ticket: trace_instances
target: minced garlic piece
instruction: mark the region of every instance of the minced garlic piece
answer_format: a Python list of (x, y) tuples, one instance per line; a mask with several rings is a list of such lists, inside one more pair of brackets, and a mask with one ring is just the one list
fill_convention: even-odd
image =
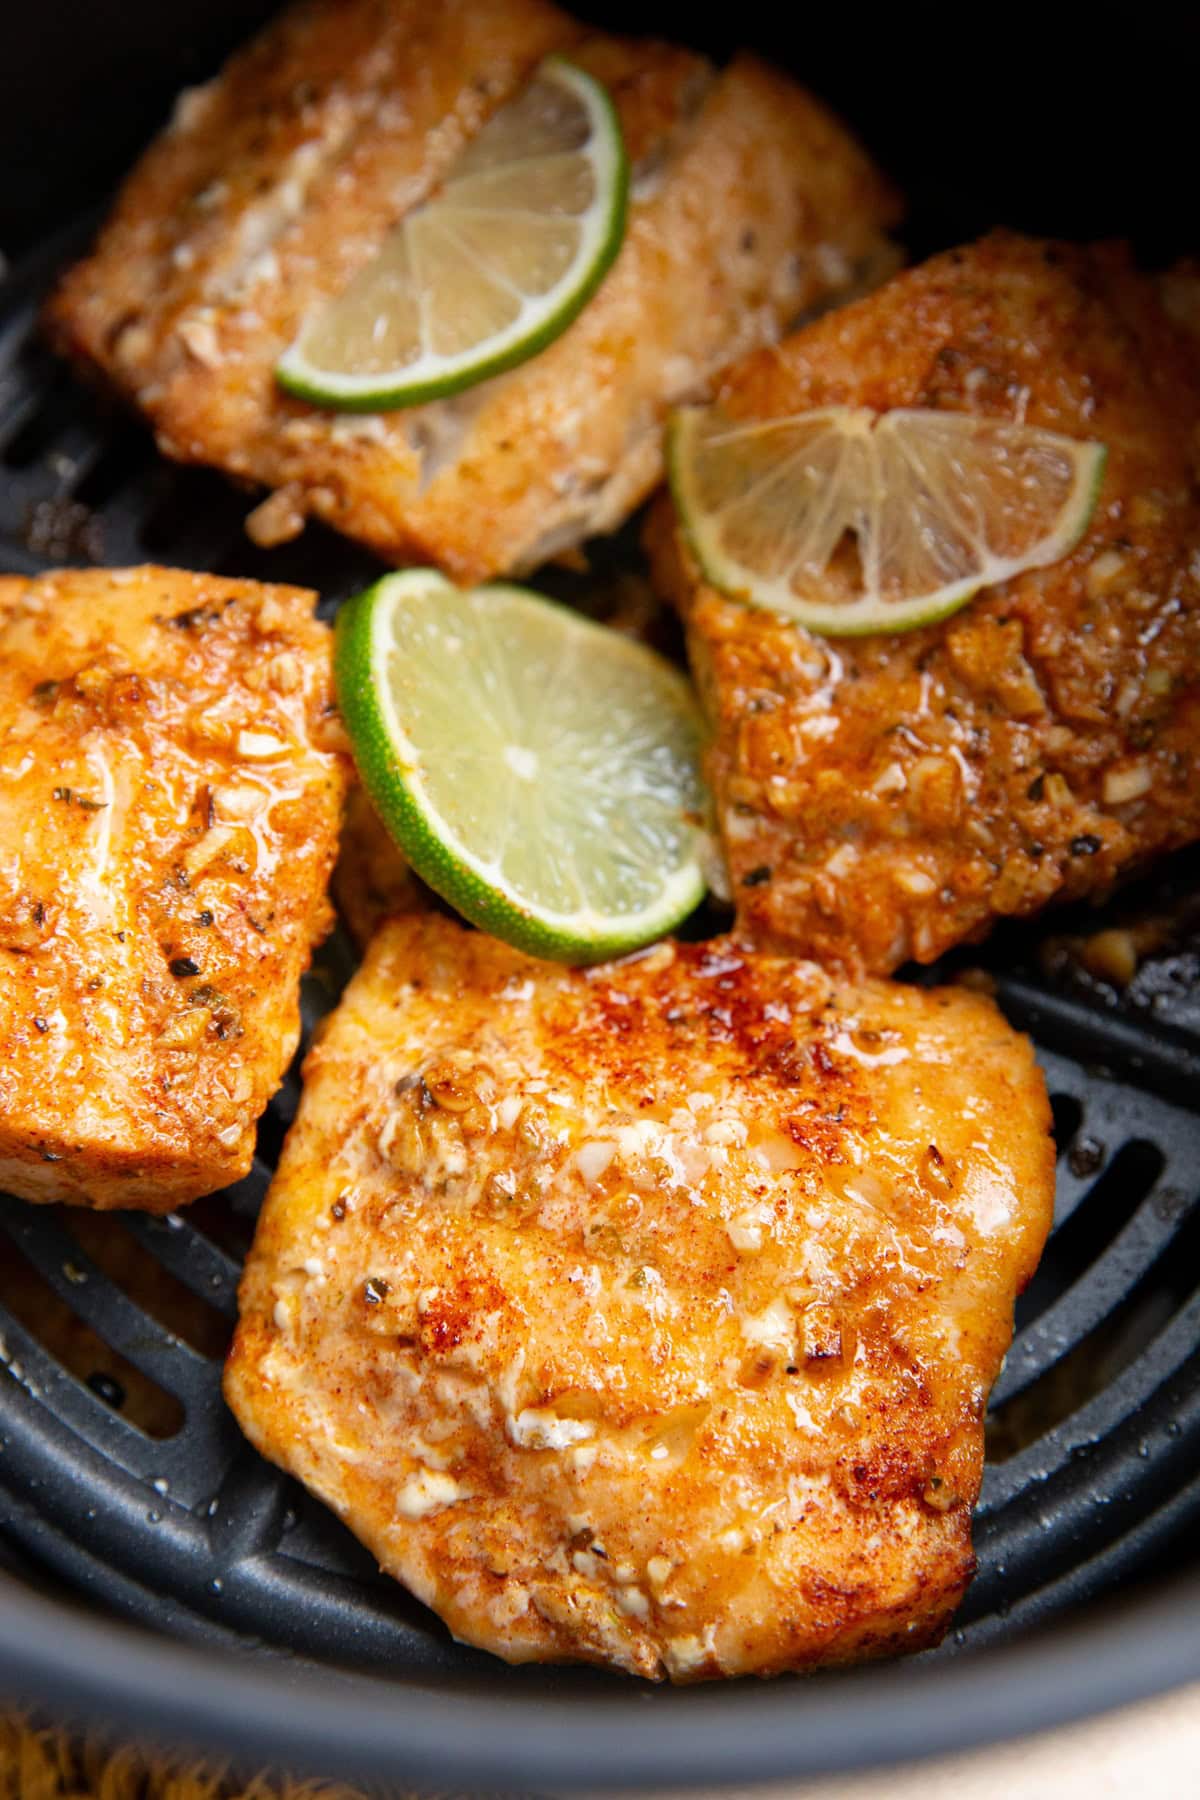
[(1143, 761), (1107, 769), (1103, 779), (1103, 797), (1105, 804), (1112, 805), (1126, 804), (1140, 797), (1149, 791), (1153, 784), (1153, 773), (1149, 764)]
[(416, 1472), (408, 1478), (397, 1497), (396, 1508), (401, 1517), (415, 1521), (443, 1508), (464, 1497), (464, 1491), (458, 1482), (443, 1472), (419, 1466)]

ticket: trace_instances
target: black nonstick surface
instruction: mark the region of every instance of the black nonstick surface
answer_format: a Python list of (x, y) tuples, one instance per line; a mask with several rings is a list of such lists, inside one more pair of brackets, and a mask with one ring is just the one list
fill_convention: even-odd
[[(219, 1347), (233, 1313), (238, 1260), (298, 1093), (293, 1075), (263, 1122), (254, 1174), (220, 1202), (172, 1220), (129, 1217), (111, 1225), (202, 1306), (208, 1326), (190, 1338), (134, 1284), (110, 1275), (82, 1249), (69, 1218), (0, 1198), (0, 1261), (122, 1357), (128, 1382), (40, 1337), (30, 1309), (0, 1306), (0, 1572), (0, 1690), (215, 1749), (372, 1779), (497, 1788), (742, 1782), (900, 1758), (1029, 1729), (1200, 1675), (1199, 1583), (1191, 1548), (1200, 1507), (1200, 940), (1186, 918), (1200, 857), (1177, 859), (1125, 905), (1182, 917), (1121, 998), (1047, 941), (1100, 923), (1059, 917), (1003, 935), (969, 961), (990, 970), (1008, 1016), (1033, 1033), (1051, 1086), (1060, 1154), (1056, 1228), (1039, 1275), (1017, 1309), (1018, 1336), (991, 1402), (988, 1465), (976, 1531), (981, 1572), (944, 1647), (906, 1664), (807, 1680), (669, 1693), (586, 1672), (512, 1669), (453, 1644), (435, 1619), (386, 1581), (337, 1522), (246, 1448), (219, 1400)], [(30, 572), (64, 563), (157, 561), (316, 585), (330, 608), (373, 573), (371, 560), (315, 530), (282, 552), (255, 551), (239, 529), (248, 502), (214, 476), (168, 468), (137, 425), (102, 410), (35, 343), (32, 310), (49, 273), (87, 238), (80, 211), (95, 203), (184, 79), (196, 78), (265, 6), (189, 3), (170, 7), (45, 4), (4, 22), (0, 150), (10, 177), (0, 203), (0, 242), (27, 251), (0, 290), (0, 569)], [(788, 18), (763, 6), (738, 9), (737, 30), (835, 100), (913, 197), (909, 241), (919, 252), (1000, 222), (1070, 235), (1129, 235), (1156, 261), (1194, 247), (1174, 195), (1186, 193), (1200, 24), (1181, 21), (1109, 35), (1102, 12), (1061, 41), (1037, 14), (1009, 13), (990, 39), (941, 8), (909, 10), (904, 19)], [(678, 12), (615, 7), (603, 22), (697, 37)], [(347, 955), (336, 939), (305, 994), (310, 1023), (335, 992)], [(134, 1423), (133, 1380), (162, 1398), (153, 1434)]]

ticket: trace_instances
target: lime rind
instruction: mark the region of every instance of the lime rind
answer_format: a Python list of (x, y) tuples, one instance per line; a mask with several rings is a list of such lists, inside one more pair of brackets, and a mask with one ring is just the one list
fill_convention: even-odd
[[(960, 610), (978, 593), (1034, 569), (1049, 566), (1069, 554), (1085, 532), (1097, 505), (1107, 460), (1107, 447), (1100, 442), (1083, 442), (1045, 431), (1041, 437), (1058, 443), (1071, 457), (1074, 473), (1071, 490), (1059, 511), (1057, 526), (1033, 548), (1018, 556), (1005, 558), (986, 553), (969, 575), (927, 594), (898, 601), (868, 595), (857, 601), (824, 603), (799, 597), (786, 579), (767, 579), (725, 555), (718, 542), (718, 518), (700, 506), (693, 482), (695, 436), (710, 409), (695, 407), (676, 410), (668, 424), (666, 455), (669, 484), (686, 541), (706, 581), (733, 600), (800, 623), (820, 635), (852, 637), (903, 632), (938, 623)], [(728, 435), (751, 435), (756, 428), (749, 426)], [(766, 421), (767, 429), (790, 422)], [(902, 409), (884, 417), (904, 417)], [(838, 409), (822, 409), (829, 416)]]
[[(397, 613), (409, 599), (440, 590), (449, 595), (457, 591), (438, 571), (421, 568), (391, 574), (342, 606), (335, 632), (335, 677), (340, 704), (366, 791), (393, 839), (416, 873), (460, 914), (481, 929), (540, 958), (573, 964), (593, 963), (629, 953), (665, 935), (695, 909), (707, 891), (703, 865), (707, 837), (698, 823), (690, 853), (664, 874), (654, 903), (617, 917), (586, 906), (567, 912), (532, 904), (505, 879), (497, 864), (481, 858), (449, 824), (431, 800), (420, 753), (397, 713), (384, 664), (398, 640)], [(619, 656), (653, 674), (671, 703), (692, 720), (698, 750), (703, 730), (687, 680), (646, 648), (528, 590), (496, 583), (482, 592), (502, 600), (507, 596), (560, 614), (559, 629), (597, 640), (607, 660)]]
[(315, 405), (340, 411), (370, 413), (407, 408), (447, 397), (515, 367), (537, 355), (567, 329), (598, 290), (621, 249), (627, 221), (630, 174), (620, 121), (610, 94), (601, 83), (561, 55), (552, 55), (542, 63), (538, 76), (562, 82), (583, 102), (591, 128), (591, 157), (602, 202), (588, 212), (570, 278), (555, 286), (550, 295), (527, 299), (515, 321), (488, 341), (486, 351), (469, 350), (451, 358), (427, 351), (391, 381), (377, 373), (357, 375), (315, 367), (305, 352), (305, 341), (316, 320), (311, 320), (275, 365), (275, 380), (288, 392)]

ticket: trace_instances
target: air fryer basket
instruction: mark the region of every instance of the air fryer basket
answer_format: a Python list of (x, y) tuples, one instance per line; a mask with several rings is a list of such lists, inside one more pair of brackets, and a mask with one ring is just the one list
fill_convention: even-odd
[[(1018, 1336), (991, 1401), (988, 1468), (975, 1532), (981, 1570), (946, 1645), (909, 1663), (811, 1679), (670, 1693), (590, 1672), (509, 1668), (454, 1644), (434, 1618), (387, 1581), (335, 1519), (249, 1451), (219, 1400), (219, 1349), (234, 1313), (239, 1258), (299, 1091), (294, 1073), (264, 1119), (253, 1174), (219, 1201), (166, 1220), (129, 1216), (108, 1226), (203, 1318), (189, 1337), (156, 1318), (78, 1242), (69, 1216), (0, 1198), (0, 1270), (12, 1270), (123, 1360), (66, 1357), (40, 1340), (35, 1308), (0, 1305), (0, 1572), (0, 1690), (133, 1729), (337, 1774), (482, 1787), (745, 1782), (910, 1756), (1030, 1729), (1200, 1675), (1199, 1582), (1187, 1559), (1200, 1504), (1200, 956), (1184, 942), (1153, 958), (1121, 1000), (1045, 945), (1080, 921), (1051, 917), (958, 960), (990, 971), (1008, 1016), (1035, 1036), (1052, 1092), (1060, 1161), (1055, 1230), (1041, 1270), (1017, 1308)], [(372, 574), (372, 560), (317, 530), (282, 551), (257, 552), (240, 532), (247, 501), (215, 476), (166, 466), (140, 427), (90, 399), (36, 342), (36, 300), (53, 271), (86, 241), (100, 184), (118, 171), (184, 79), (193, 78), (269, 9), (258, 3), (72, 7), (47, 1), (5, 24), (7, 94), (0, 92), (9, 189), (0, 200), (0, 232), (27, 251), (0, 288), (0, 569), (24, 573), (68, 563), (155, 561), (318, 586), (328, 609)], [(1189, 166), (1188, 124), (1200, 23), (1177, 21), (1109, 45), (1093, 19), (1088, 38), (1054, 41), (1044, 20), (1008, 14), (1005, 34), (986, 44), (935, 7), (916, 18), (784, 21), (767, 6), (740, 9), (735, 29), (837, 103), (912, 197), (908, 242), (917, 254), (999, 222), (1067, 235), (1128, 235), (1154, 261), (1191, 249), (1164, 172)], [(1200, 875), (1195, 854), (1161, 870), (1141, 905), (1178, 911)], [(347, 949), (336, 939), (305, 990), (310, 1025), (347, 969)], [(696, 36), (685, 15), (608, 7), (603, 23)], [(158, 1399), (153, 1436), (130, 1419), (132, 1383)]]

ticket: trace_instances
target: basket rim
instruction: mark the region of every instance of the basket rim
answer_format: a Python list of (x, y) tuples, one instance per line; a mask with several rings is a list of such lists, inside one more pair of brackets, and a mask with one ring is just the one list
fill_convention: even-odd
[(501, 1791), (735, 1786), (866, 1769), (985, 1747), (1131, 1704), (1200, 1677), (1200, 1634), (1195, 1623), (1200, 1580), (1163, 1582), (1134, 1599), (1047, 1630), (1029, 1641), (988, 1647), (930, 1668), (917, 1663), (875, 1664), (811, 1686), (791, 1680), (686, 1689), (623, 1688), (615, 1697), (564, 1693), (496, 1694), (336, 1670), (296, 1658), (219, 1653), (164, 1639), (144, 1628), (87, 1615), (0, 1572), (0, 1693), (82, 1725), (125, 1732), (167, 1747), (336, 1779)]

